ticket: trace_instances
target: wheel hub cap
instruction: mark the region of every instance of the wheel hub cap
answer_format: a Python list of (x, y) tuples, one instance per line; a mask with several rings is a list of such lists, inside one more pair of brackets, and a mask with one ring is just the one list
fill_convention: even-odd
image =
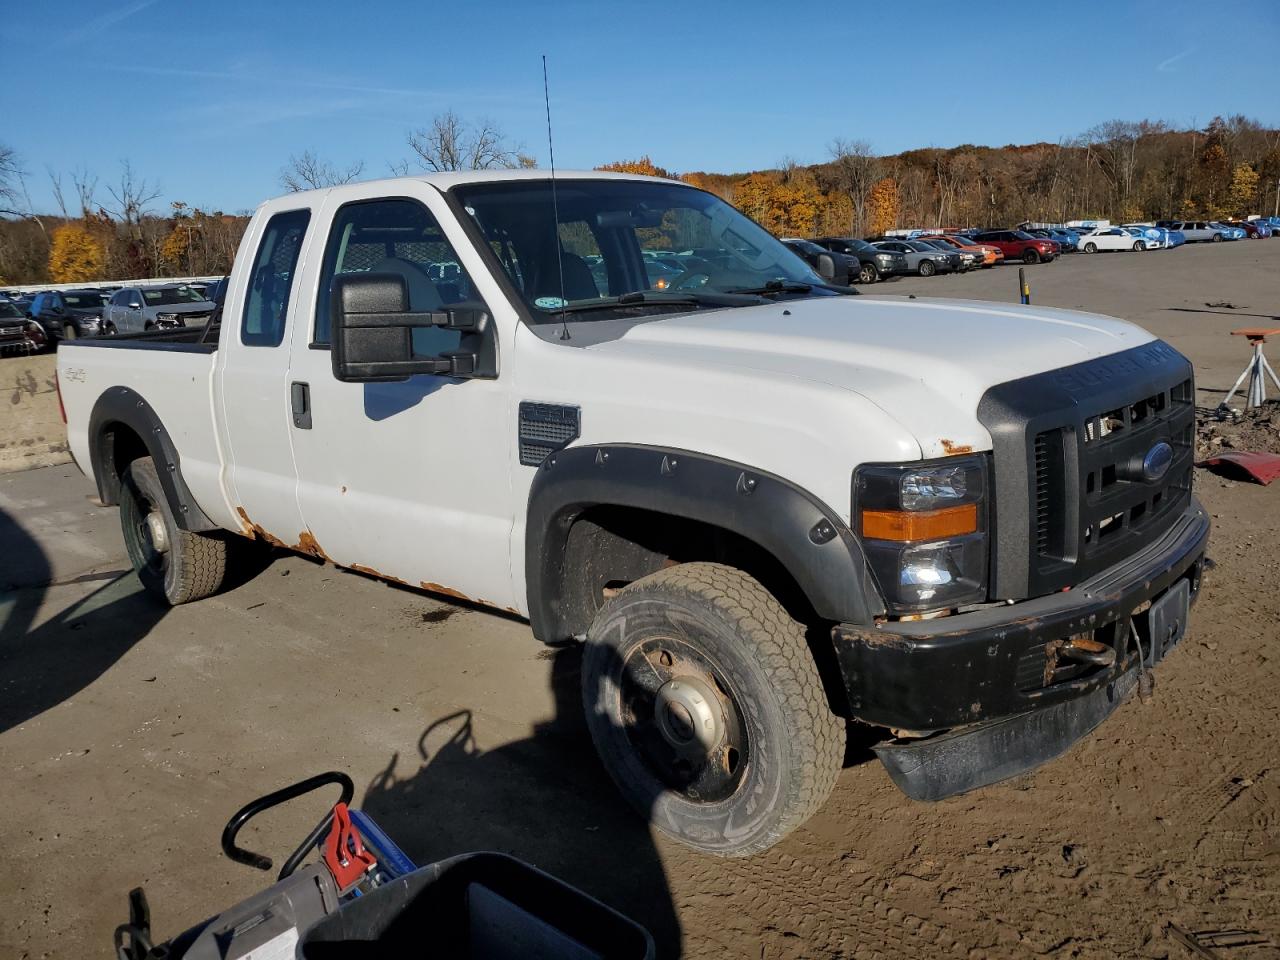
[(157, 553), (165, 553), (168, 548), (168, 542), (167, 533), (163, 519), (157, 512), (152, 511), (146, 518), (144, 524), (144, 530), (152, 548)]
[(720, 744), (724, 735), (724, 726), (717, 699), (707, 683), (696, 677), (685, 676), (669, 680), (660, 687), (655, 698), (655, 716), (660, 733), (667, 742), (677, 750), (708, 754)]

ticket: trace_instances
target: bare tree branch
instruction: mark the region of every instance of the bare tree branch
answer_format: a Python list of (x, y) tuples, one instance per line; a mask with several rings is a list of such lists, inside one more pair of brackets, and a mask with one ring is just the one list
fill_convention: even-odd
[[(411, 131), (405, 140), (416, 156), (414, 160), (421, 169), (437, 172), (499, 168), (511, 168), (528, 165), (528, 158), (519, 153), (520, 147), (509, 144), (501, 131), (492, 121), (482, 120), (473, 128), (451, 110), (434, 117), (431, 126)], [(408, 162), (392, 165), (393, 170), (407, 172)]]
[(859, 234), (865, 223), (866, 202), (870, 188), (879, 175), (879, 161), (872, 152), (870, 144), (862, 140), (847, 140), (837, 137), (828, 146), (834, 170), (834, 186), (848, 196), (853, 210), (853, 222), (850, 226), (855, 234)]
[(137, 179), (129, 160), (124, 160), (122, 164), (121, 178), (118, 187), (108, 186), (108, 191), (115, 203), (115, 208), (111, 212), (122, 222), (134, 226), (139, 224), (149, 205), (161, 196), (161, 191), (158, 186), (149, 184), (145, 179)]
[(322, 159), (309, 149), (300, 156), (291, 156), (289, 163), (281, 172), (279, 181), (286, 190), (294, 192), (310, 189), (320, 189), (353, 182), (363, 173), (365, 165), (363, 161), (356, 161), (344, 168), (339, 168), (330, 162)]

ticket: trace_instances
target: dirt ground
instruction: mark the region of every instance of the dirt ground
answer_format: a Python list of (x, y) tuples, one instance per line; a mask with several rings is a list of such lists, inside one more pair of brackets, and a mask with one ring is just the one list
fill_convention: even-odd
[[(506, 849), (566, 878), (649, 925), (664, 957), (1193, 957), (1164, 933), (1166, 924), (1201, 933), (1218, 957), (1280, 957), (1280, 550), (1280, 483), (1264, 488), (1197, 471), (1197, 491), (1215, 520), (1210, 569), (1187, 637), (1159, 668), (1152, 702), (1130, 701), (1067, 755), (1020, 779), (935, 804), (912, 803), (897, 791), (857, 735), (833, 797), (811, 822), (762, 856), (737, 862), (706, 858), (656, 837), (622, 805), (594, 758), (579, 712), (576, 651), (543, 649), (523, 622), (456, 605), (291, 556), (271, 555), (220, 596), (168, 612), (148, 602), (127, 570), (114, 512), (92, 505), (90, 483), (68, 464), (0, 476), (0, 766), (6, 773), (0, 957), (105, 957), (129, 887), (146, 884), (160, 935), (171, 934), (262, 887), (268, 878), (219, 856), (221, 822), (247, 798), (299, 777), (334, 767), (352, 772), (361, 804), (421, 863), (468, 849)], [(1143, 254), (1079, 255), (1029, 269), (1035, 302), (1131, 317), (1169, 340), (1196, 362), (1201, 406), (1212, 410), (1246, 362), (1249, 348), (1229, 329), (1280, 324), (1280, 241), (1250, 241)], [(904, 281), (871, 288), (873, 294), (1017, 299), (1016, 267), (965, 276)], [(278, 811), (244, 841), (281, 858), (318, 817), (320, 802)]]

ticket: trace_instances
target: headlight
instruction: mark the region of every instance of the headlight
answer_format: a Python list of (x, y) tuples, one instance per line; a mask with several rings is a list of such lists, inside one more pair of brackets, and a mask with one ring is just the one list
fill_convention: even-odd
[(979, 456), (907, 464), (862, 466), (855, 473), (853, 483), (853, 518), (871, 569), (891, 612), (901, 614), (948, 608), (985, 600), (988, 570), (987, 515), (987, 457)]
[(892, 255), (887, 253), (876, 253), (876, 259), (888, 262), (893, 259)]

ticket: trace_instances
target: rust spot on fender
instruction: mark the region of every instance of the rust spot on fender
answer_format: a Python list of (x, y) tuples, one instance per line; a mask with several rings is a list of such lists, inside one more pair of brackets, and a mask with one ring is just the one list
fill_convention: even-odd
[(238, 507), (237, 512), (250, 533), (246, 531), (246, 535), (253, 535), (273, 546), (285, 549), (293, 549), (287, 544), (270, 533), (249, 518), (243, 507)]
[(300, 533), (298, 543), (292, 548), (301, 553), (325, 560), (329, 559), (312, 534), (310, 530), (305, 530)]
[(472, 600), (464, 594), (454, 589), (432, 582), (423, 581), (419, 583), (421, 588), (430, 592), (436, 593), (462, 600), (470, 602)]
[(973, 451), (972, 445), (962, 444), (958, 444), (944, 437), (940, 441), (946, 456), (953, 456), (967, 454)]

